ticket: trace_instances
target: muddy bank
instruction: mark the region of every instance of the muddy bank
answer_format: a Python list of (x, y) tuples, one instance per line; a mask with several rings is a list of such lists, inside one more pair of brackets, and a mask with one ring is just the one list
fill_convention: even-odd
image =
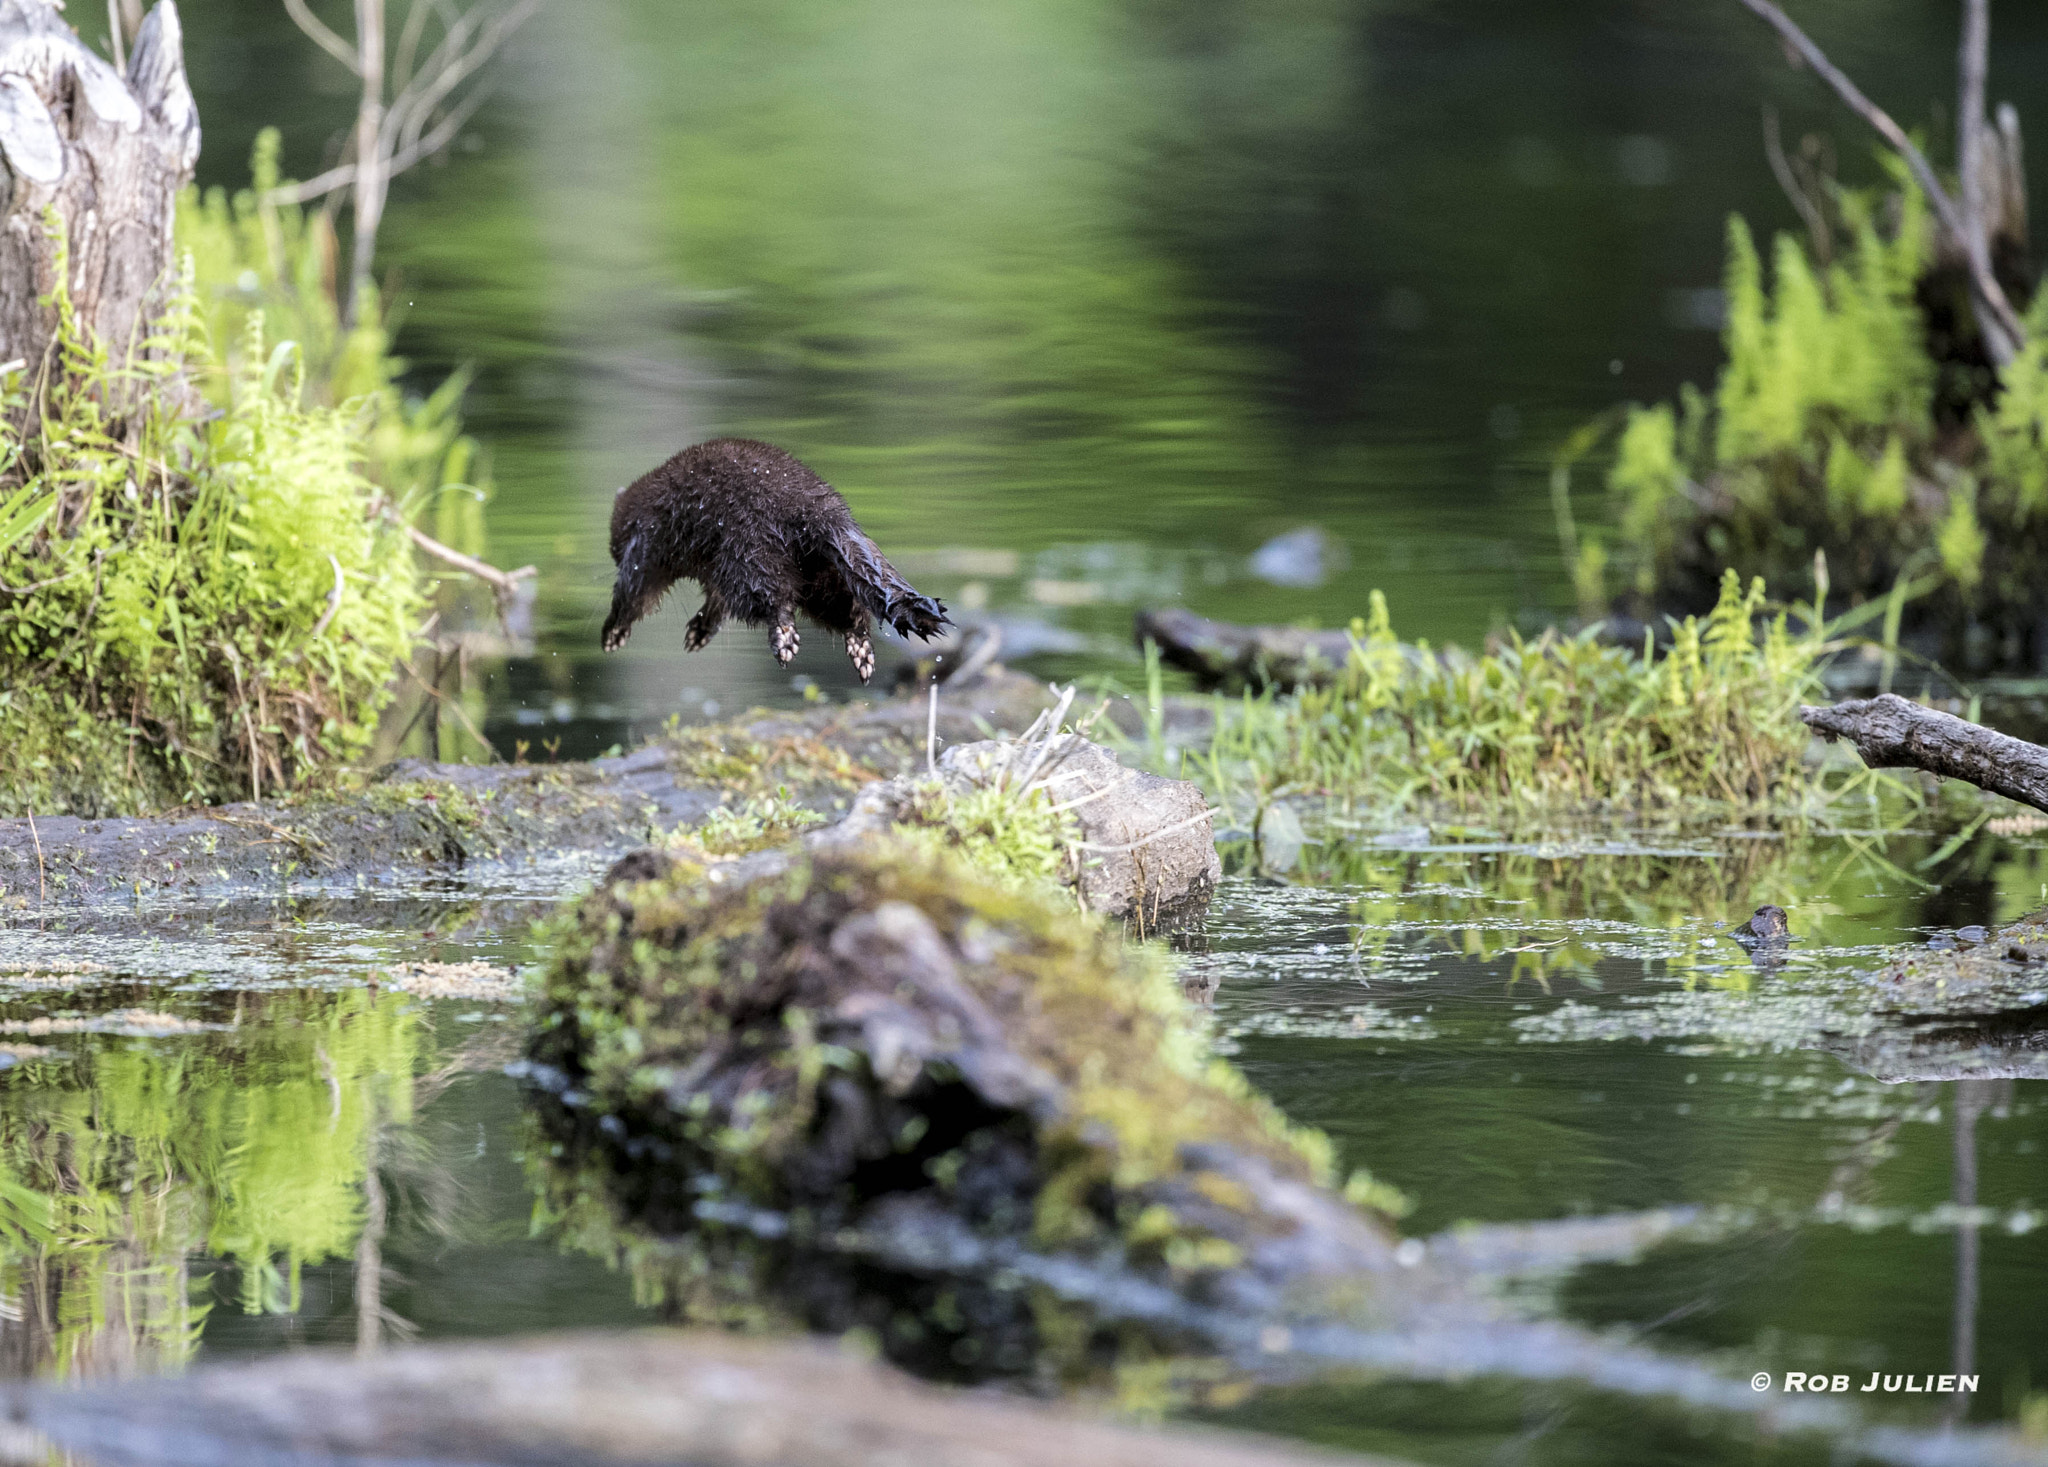
[[(249, 889), (351, 887), (436, 873), (481, 872), (547, 864), (567, 856), (616, 855), (703, 820), (718, 805), (786, 788), (797, 802), (831, 815), (845, 812), (860, 786), (925, 765), (928, 707), (919, 697), (681, 728), (626, 756), (565, 764), (468, 766), (401, 761), (353, 790), (204, 808), (145, 818), (90, 820), (68, 817), (0, 820), (0, 908), (85, 903), (149, 895), (226, 894)], [(940, 700), (936, 733), (941, 748), (1022, 729), (1054, 700), (1045, 683), (999, 670), (965, 687), (947, 687)]]

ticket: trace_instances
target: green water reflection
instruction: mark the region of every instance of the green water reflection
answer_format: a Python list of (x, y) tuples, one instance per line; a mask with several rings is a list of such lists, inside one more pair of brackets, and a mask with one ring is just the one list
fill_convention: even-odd
[[(955, 606), (1016, 622), (1013, 649), (1048, 673), (1120, 666), (1134, 605), (1178, 601), (1238, 620), (1349, 619), (1376, 585), (1414, 635), (1475, 641), (1500, 621), (1569, 610), (1544, 473), (1559, 436), (1618, 399), (1661, 400), (1714, 369), (1713, 305), (1726, 212), (1739, 209), (1766, 231), (1796, 224), (1762, 160), (1756, 105), (1835, 136), (1847, 182), (1874, 179), (1874, 166), (1808, 78), (1788, 72), (1738, 7), (1607, 0), (1298, 0), (1254, 7), (1141, 0), (592, 1), (545, 9), (509, 56), (470, 150), (400, 180), (385, 234), (403, 345), (427, 381), (463, 363), (479, 368), (471, 425), (493, 449), (495, 553), (541, 566), (542, 653), (498, 679), (492, 737), (603, 747), (631, 720), (793, 693), (755, 644), (682, 658), (679, 607), (611, 662), (591, 655), (609, 569), (604, 533), (610, 491), (693, 437), (738, 430), (781, 440), (842, 486), (867, 524)], [(291, 170), (312, 174), (347, 117), (354, 80), (295, 34), (270, 0), (195, 0), (186, 13), (210, 182), (240, 183), (256, 126), (283, 123)], [(1826, 45), (1910, 121), (1950, 89), (1951, 8), (1912, 0), (1817, 0), (1800, 12)], [(1348, 552), (1349, 568), (1318, 585), (1280, 586), (1248, 574), (1246, 556), (1270, 535), (1319, 524)], [(1993, 91), (2033, 116), (2044, 96), (2048, 11), (2001, 12)], [(799, 670), (840, 687), (833, 659), (807, 653)], [(1586, 487), (1581, 520), (1605, 513)]]
[[(1890, 945), (2035, 905), (2044, 838), (1979, 831), (1959, 846), (1939, 811), (1920, 827), (1870, 835), (1746, 831), (1575, 832), (1530, 843), (1471, 828), (1330, 831), (1292, 883), (1240, 874), (1227, 881), (1188, 968), (1214, 984), (1217, 1031), (1258, 1086), (1416, 1201), (1410, 1232), (1681, 1205), (1705, 1207), (1713, 1227), (1641, 1261), (1522, 1278), (1513, 1294), (1529, 1311), (1625, 1330), (1728, 1371), (1945, 1372), (1965, 1353), (1982, 1389), (1968, 1400), (1858, 1400), (1901, 1423), (2032, 1420), (2045, 1410), (2039, 1375), (2048, 1329), (2021, 1301), (2048, 1284), (2048, 1195), (2039, 1184), (2048, 1120), (2039, 1078), (1885, 1080), (1867, 1054), (1819, 1032), (1810, 1011), (1855, 1015), (1860, 978)], [(516, 1010), (498, 1001), (423, 999), (364, 983), (404, 955), (513, 957), (537, 903), (455, 886), (402, 900), (325, 897), (215, 911), (202, 933), (142, 940), (131, 914), (80, 915), (61, 933), (16, 918), (0, 953), (15, 969), (0, 1018), (18, 1063), (0, 1074), (1, 1336), (13, 1371), (73, 1375), (171, 1368), (198, 1356), (646, 1320), (605, 1238), (535, 1229), (537, 1176), (516, 1084), (497, 1071), (516, 1051)], [(1534, 1432), (1528, 1461), (1624, 1460), (1646, 1414), (1573, 1388), (1326, 1381), (1204, 1408), (1237, 1422), (1451, 1463)], [(1797, 1443), (1774, 1460), (1736, 1427), (1676, 1415), (1662, 1426), (1667, 1461), (1807, 1460)], [(1726, 935), (1732, 923), (1767, 898), (1789, 908), (1798, 942), (1761, 965)], [(57, 952), (109, 970), (58, 980)], [(1608, 1038), (1587, 1023), (1620, 1018), (1648, 1025)], [(775, 1317), (773, 1280), (761, 1280), (759, 1317)]]

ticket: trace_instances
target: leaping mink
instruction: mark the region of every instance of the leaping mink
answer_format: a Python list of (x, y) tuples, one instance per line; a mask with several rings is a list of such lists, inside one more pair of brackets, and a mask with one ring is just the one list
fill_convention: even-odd
[(634, 623), (653, 610), (676, 580), (690, 577), (702, 585), (705, 599), (684, 633), (686, 651), (701, 650), (728, 616), (750, 626), (770, 626), (773, 655), (786, 666), (798, 652), (797, 611), (842, 638), (863, 684), (872, 676), (871, 615), (906, 635), (929, 639), (950, 623), (944, 605), (910, 587), (857, 525), (840, 494), (792, 455), (766, 442), (723, 437), (688, 447), (617, 494), (611, 520), (610, 547), (617, 569), (612, 606), (601, 635), (606, 652), (622, 647)]

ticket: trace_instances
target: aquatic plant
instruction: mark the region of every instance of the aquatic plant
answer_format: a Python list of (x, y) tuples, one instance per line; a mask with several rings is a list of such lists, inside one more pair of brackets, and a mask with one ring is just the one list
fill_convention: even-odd
[(720, 805), (703, 822), (688, 832), (688, 842), (712, 857), (742, 855), (784, 844), (806, 829), (824, 822), (828, 817), (792, 801), (785, 786), (771, 795), (751, 797), (736, 806)]
[[(331, 235), (321, 217), (271, 202), (277, 137), (267, 132), (256, 148), (256, 187), (236, 197), (186, 195), (179, 221), (184, 266), (166, 310), (131, 361), (91, 337), (71, 311), (62, 269), (51, 301), (59, 322), (53, 359), (0, 377), (0, 625), (0, 742), (15, 755), (0, 774), (0, 810), (106, 815), (288, 790), (325, 776), (365, 754), (421, 620), (425, 592), (406, 526), (428, 512), (441, 538), (480, 549), (480, 491), (468, 484), (475, 453), (455, 414), (461, 377), (419, 403), (406, 400), (374, 311), (344, 329), (333, 296)], [(131, 419), (109, 410), (109, 385), (142, 379), (151, 389)], [(196, 412), (195, 392), (212, 402), (212, 416)]]
[(1726, 567), (1781, 587), (1803, 587), (1821, 551), (1837, 597), (1851, 605), (1894, 595), (1912, 603), (1904, 624), (1931, 652), (1975, 666), (2032, 664), (2048, 652), (2040, 642), (2048, 570), (2036, 519), (2048, 504), (2048, 303), (2037, 299), (2028, 319), (2029, 341), (2002, 369), (1937, 358), (1926, 300), (1941, 269), (1923, 194), (1901, 175), (1893, 201), (1845, 189), (1835, 195), (1843, 241), (1831, 262), (1817, 264), (1810, 246), (1787, 234), (1774, 240), (1768, 279), (1756, 241), (1741, 217), (1729, 220), (1724, 369), (1712, 394), (1685, 387), (1677, 403), (1632, 408), (1625, 414), (1606, 479), (1617, 504), (1618, 542), (1583, 538), (1577, 552), (1602, 601), (1611, 569), (1636, 609), (1703, 606)]
[(1782, 612), (1755, 632), (1766, 605), (1761, 581), (1745, 587), (1730, 570), (1711, 613), (1674, 624), (1672, 646), (1660, 652), (1648, 637), (1640, 650), (1605, 644), (1594, 629), (1573, 637), (1549, 631), (1531, 640), (1510, 632), (1498, 649), (1480, 655), (1405, 646), (1395, 637), (1384, 596), (1374, 591), (1369, 616), (1353, 623), (1353, 651), (1342, 673), (1327, 686), (1216, 701), (1214, 730), (1207, 747), (1190, 751), (1180, 768), (1234, 807), (1255, 814), (1283, 795), (1307, 795), (1378, 806), (1645, 807), (1704, 802), (1753, 807), (1797, 796), (1806, 788), (1800, 766), (1810, 740), (1796, 709), (1815, 694), (1819, 638), (1793, 634)]

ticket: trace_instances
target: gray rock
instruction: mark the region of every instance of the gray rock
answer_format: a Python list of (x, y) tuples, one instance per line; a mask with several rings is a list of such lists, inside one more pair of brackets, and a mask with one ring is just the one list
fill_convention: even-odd
[(1222, 875), (1206, 800), (1194, 783), (1123, 768), (1112, 751), (1075, 733), (1033, 743), (987, 741), (950, 747), (938, 760), (939, 777), (957, 785), (979, 788), (1004, 775), (1042, 784), (1057, 804), (1069, 806), (1079, 826), (1083, 859), (1077, 885), (1088, 910), (1151, 924), (1183, 918), (1206, 904)]

